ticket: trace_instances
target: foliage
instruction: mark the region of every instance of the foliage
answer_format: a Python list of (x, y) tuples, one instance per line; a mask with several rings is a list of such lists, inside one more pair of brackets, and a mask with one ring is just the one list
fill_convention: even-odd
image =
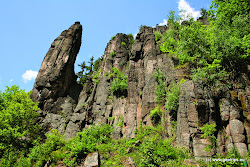
[(116, 37), (114, 36), (112, 36), (111, 39), (112, 40)]
[[(78, 83), (82, 84), (83, 86), (89, 77), (90, 80), (92, 77), (93, 73), (98, 71), (96, 70), (98, 70), (101, 63), (103, 59), (103, 56), (102, 56), (95, 61), (94, 62), (94, 57), (92, 56), (88, 62), (89, 66), (88, 64), (87, 66), (85, 61), (82, 63), (78, 65), (81, 69), (81, 71), (77, 73), (77, 75), (79, 79)], [(96, 80), (94, 81), (98, 82), (100, 81)], [(98, 73), (100, 73), (99, 70)], [(95, 76), (93, 76), (93, 77), (97, 77)], [(93, 78), (95, 79), (97, 78)]]
[(103, 59), (103, 57), (101, 57), (97, 59), (94, 63), (93, 67), (93, 71), (97, 71), (98, 70), (101, 63)]
[[(226, 166), (235, 167), (244, 166), (244, 161), (240, 161), (242, 158), (239, 153), (237, 149), (234, 146), (228, 153), (226, 156), (222, 156), (218, 154), (214, 155), (216, 156), (212, 158), (215, 159), (221, 159), (222, 161), (212, 161), (207, 164), (208, 167), (217, 167)], [(225, 160), (232, 160), (230, 161), (224, 161)], [(234, 161), (237, 159), (239, 161)]]
[(198, 18), (203, 19), (204, 19), (208, 17), (208, 13), (206, 9), (205, 8), (201, 8), (200, 11), (201, 16)]
[(88, 61), (89, 65), (87, 66), (85, 62), (85, 61), (82, 63), (77, 65), (81, 68), (81, 71), (77, 73), (77, 75), (79, 79), (78, 83), (82, 84), (83, 85), (84, 85), (88, 77), (92, 75), (94, 70), (93, 69), (94, 64), (93, 60), (94, 62), (94, 58), (93, 55), (90, 59), (89, 63)]
[(170, 29), (169, 30), (165, 32), (164, 36), (162, 37), (163, 41), (164, 42), (160, 45), (160, 49), (162, 52), (171, 53), (173, 54), (176, 50), (177, 44), (177, 40), (176, 38), (177, 34), (176, 30)]
[(160, 32), (156, 31), (154, 32), (155, 38), (156, 43), (158, 41), (162, 38), (162, 34)]
[(128, 76), (124, 74), (121, 73), (117, 68), (113, 67), (112, 70), (114, 72), (109, 75), (113, 77), (114, 77), (112, 83), (111, 82), (111, 86), (110, 90), (113, 92), (111, 93), (117, 93), (115, 94), (122, 95), (127, 94), (128, 84)]
[(170, 112), (170, 113), (174, 119), (175, 121), (177, 118), (177, 114), (179, 103), (179, 88), (180, 84), (184, 83), (185, 81), (186, 80), (182, 78), (179, 83), (175, 84), (176, 83), (172, 83), (168, 88), (166, 94), (166, 99), (165, 106), (166, 110)]
[(157, 96), (156, 102), (158, 103), (156, 104), (163, 104), (165, 100), (166, 94), (166, 80), (163, 72), (161, 72), (158, 68), (157, 71), (152, 75), (154, 76), (157, 83), (156, 87), (156, 91), (155, 92)]
[(189, 24), (179, 24), (179, 18), (174, 12), (170, 12), (169, 19), (168, 21), (170, 29), (166, 31), (162, 39), (162, 44), (159, 46), (162, 52), (170, 53), (179, 59), (180, 64), (183, 64), (187, 62), (191, 62), (194, 68), (191, 76), (196, 80), (203, 80), (210, 85), (216, 85), (217, 82), (224, 83), (228, 80), (229, 73), (232, 78), (237, 77), (237, 74), (246, 70), (250, 60), (249, 56), (250, 52), (249, 47), (250, 40), (249, 33), (249, 2), (244, 0), (243, 1), (235, 0), (230, 3), (226, 1), (214, 0), (210, 10), (201, 9), (202, 13), (202, 17), (210, 19), (210, 25), (202, 25), (200, 21), (194, 22), (192, 18), (188, 19)]
[(134, 42), (135, 42), (134, 38), (132, 34), (127, 34), (128, 39), (129, 43), (129, 48), (131, 49)]
[(151, 127), (144, 127), (139, 130), (136, 139), (139, 139), (142, 143), (142, 144), (138, 146), (138, 152), (135, 160), (138, 165), (143, 167), (150, 166), (163, 166), (163, 164), (172, 160), (181, 161), (183, 161), (184, 158), (188, 156), (187, 152), (184, 150), (179, 148), (172, 145), (173, 140), (171, 138), (163, 140), (161, 138), (163, 133), (162, 130), (161, 125), (157, 125), (159, 126), (153, 128)]
[(129, 40), (133, 40), (134, 38), (132, 34), (127, 34), (127, 36)]
[(181, 17), (175, 14), (175, 11), (170, 10), (168, 16), (167, 15), (168, 19), (168, 25), (170, 29), (177, 30), (180, 28), (180, 24), (179, 23), (181, 19)]
[[(61, 153), (60, 149), (65, 146), (66, 142), (62, 135), (59, 134), (57, 130), (52, 130), (50, 134), (46, 134), (46, 138), (47, 137), (44, 143), (38, 144), (31, 149), (26, 160), (26, 161), (35, 162), (34, 165), (36, 166), (40, 166), (44, 165), (45, 162), (50, 160), (51, 161), (54, 163), (61, 159), (65, 156), (65, 153)], [(63, 155), (58, 156), (58, 153)]]
[(233, 21), (235, 16), (244, 16), (249, 15), (250, 7), (250, 2), (247, 0), (227, 0), (223, 1), (219, 0), (213, 0), (212, 4), (210, 8), (210, 15), (212, 14), (216, 14), (216, 21), (224, 25), (230, 25)]
[(126, 46), (126, 43), (125, 42), (121, 42), (121, 46)]
[[(6, 153), (12, 151), (17, 151), (26, 150), (27, 152), (27, 147), (32, 144), (32, 140), (34, 140), (38, 138), (39, 131), (40, 127), (36, 123), (38, 116), (37, 110), (39, 110), (38, 105), (33, 102), (29, 96), (31, 92), (27, 93), (15, 85), (10, 87), (7, 86), (6, 90), (4, 92), (0, 92), (0, 150), (0, 158)], [(28, 137), (31, 140), (27, 140)]]
[(160, 122), (162, 113), (163, 112), (160, 106), (158, 105), (156, 108), (150, 111), (150, 116), (154, 124), (158, 124)]
[(201, 132), (205, 134), (202, 135), (203, 138), (208, 138), (211, 143), (211, 145), (207, 145), (205, 151), (211, 151), (211, 149), (215, 149), (216, 148), (216, 144), (217, 140), (215, 136), (214, 137), (214, 133), (218, 130), (216, 130), (216, 124), (206, 124), (201, 128)]
[(85, 158), (87, 154), (93, 152), (97, 150), (97, 145), (104, 144), (110, 142), (111, 139), (110, 138), (111, 133), (113, 130), (110, 126), (106, 124), (102, 124), (102, 125), (91, 126), (90, 128), (78, 133), (77, 136), (72, 139), (66, 146), (67, 153), (65, 158), (63, 161), (67, 166), (75, 165), (77, 159)]
[(110, 54), (112, 58), (113, 57), (116, 56), (116, 52), (114, 51), (113, 50)]
[(158, 107), (165, 103), (165, 107), (166, 111), (170, 112), (171, 115), (174, 120), (178, 119), (177, 118), (177, 113), (179, 102), (179, 85), (186, 81), (183, 79), (181, 79), (180, 83), (172, 83), (167, 89), (166, 80), (164, 75), (165, 74), (158, 69), (157, 70), (153, 75), (154, 76), (157, 83), (155, 92), (157, 96), (156, 99), (156, 101), (158, 105), (155, 109), (151, 111), (151, 114), (152, 120), (154, 123), (159, 122), (160, 118), (160, 113), (164, 113), (162, 112), (156, 112), (160, 110), (156, 110), (160, 108)]
[(99, 76), (101, 72), (101, 70), (100, 70), (98, 71), (97, 71), (93, 77), (93, 81), (97, 84), (98, 84), (100, 80), (99, 77)]

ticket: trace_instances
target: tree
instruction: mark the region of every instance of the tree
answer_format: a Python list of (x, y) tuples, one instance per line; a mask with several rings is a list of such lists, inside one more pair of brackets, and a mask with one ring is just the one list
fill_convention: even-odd
[(210, 11), (210, 13), (215, 13), (216, 15), (216, 19), (220, 22), (224, 22), (222, 23), (230, 25), (233, 21), (234, 16), (239, 15), (244, 16), (249, 15), (250, 8), (250, 4), (249, 0), (213, 0)]
[(81, 69), (81, 71), (77, 73), (77, 75), (79, 79), (79, 81), (78, 82), (83, 85), (84, 85), (87, 79), (87, 77), (92, 75), (95, 70), (97, 65), (96, 66), (96, 61), (94, 64), (94, 57), (92, 56), (88, 62), (89, 65), (86, 65), (85, 60), (82, 64), (78, 64), (78, 65)]
[(14, 85), (15, 86), (9, 87), (3, 92), (0, 92), (0, 158), (5, 153), (11, 151), (17, 151), (22, 150), (28, 147), (28, 145), (32, 143), (32, 140), (37, 139), (39, 132), (39, 127), (36, 122), (38, 117), (37, 111), (39, 110), (38, 105), (33, 102), (29, 96), (31, 92), (27, 93), (23, 90), (19, 89), (19, 87)]
[(200, 10), (201, 18), (200, 16), (201, 19), (209, 17), (208, 16), (208, 14), (205, 8), (201, 8)]

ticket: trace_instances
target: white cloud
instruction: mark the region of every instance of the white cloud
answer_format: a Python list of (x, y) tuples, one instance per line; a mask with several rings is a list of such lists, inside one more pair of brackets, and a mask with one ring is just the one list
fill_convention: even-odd
[(13, 80), (14, 79), (10, 79), (9, 82), (12, 82)]
[(165, 19), (164, 18), (162, 23), (159, 23), (159, 26), (162, 26), (167, 25), (167, 20)]
[(24, 81), (24, 83), (28, 82), (28, 81), (36, 79), (36, 77), (38, 73), (37, 71), (29, 70), (27, 70), (22, 76), (22, 77)]
[(133, 37), (135, 38), (133, 39), (136, 39), (137, 33), (135, 33)]
[(200, 15), (201, 17), (200, 12), (201, 11), (195, 11), (195, 9), (190, 6), (185, 0), (180, 0), (178, 3), (178, 8), (180, 12), (180, 14), (184, 16), (184, 19), (187, 18), (188, 15), (190, 15), (195, 19), (197, 19)]

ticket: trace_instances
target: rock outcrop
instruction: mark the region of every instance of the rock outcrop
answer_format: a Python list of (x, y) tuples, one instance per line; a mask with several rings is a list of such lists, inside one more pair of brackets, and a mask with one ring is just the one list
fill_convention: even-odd
[(88, 154), (84, 162), (83, 167), (99, 167), (100, 165), (100, 160), (99, 153), (97, 152), (92, 153)]
[[(153, 75), (158, 69), (165, 75), (167, 86), (179, 82), (183, 77), (187, 81), (180, 85), (179, 107), (177, 114), (177, 144), (193, 149), (194, 157), (203, 158), (211, 156), (216, 153), (224, 154), (233, 147), (237, 148), (242, 156), (246, 156), (248, 145), (250, 142), (247, 136), (250, 136), (250, 104), (249, 106), (250, 93), (249, 80), (247, 76), (242, 75), (245, 84), (244, 88), (237, 88), (233, 89), (225, 88), (219, 88), (213, 89), (204, 83), (191, 80), (189, 76), (190, 72), (190, 65), (175, 67), (179, 61), (160, 51), (159, 45), (155, 40), (154, 32), (157, 31), (163, 33), (167, 30), (167, 26), (157, 26), (154, 28), (143, 26), (137, 35), (133, 45), (130, 38), (125, 34), (118, 33), (107, 45), (103, 58), (99, 65), (99, 71), (95, 73), (98, 78), (88, 77), (83, 87), (76, 82), (77, 78), (74, 73), (74, 63), (81, 44), (81, 39), (82, 27), (80, 23), (76, 23), (67, 30), (63, 32), (52, 44), (43, 62), (34, 86), (31, 97), (34, 101), (39, 102), (41, 117), (41, 123), (44, 127), (57, 129), (69, 139), (77, 134), (78, 132), (92, 124), (105, 123), (110, 124), (115, 129), (112, 133), (113, 138), (118, 139), (122, 137), (129, 138), (134, 138), (136, 129), (140, 126), (154, 126), (150, 116), (150, 111), (157, 106), (156, 99), (156, 81)], [(207, 145), (211, 144), (209, 140), (202, 138), (202, 133), (200, 128), (207, 123), (216, 123), (217, 127), (216, 136), (218, 140), (216, 149), (209, 152), (204, 151)], [(128, 89), (120, 94), (111, 91), (111, 86), (114, 79), (109, 75), (113, 73), (113, 68), (117, 69), (124, 75), (128, 75)], [(169, 136), (171, 133), (171, 115), (167, 113), (164, 120)]]
[(77, 22), (67, 30), (63, 31), (59, 37), (55, 39), (45, 57), (42, 64), (35, 82), (32, 92), (31, 97), (34, 102), (39, 102), (39, 106), (41, 110), (42, 120), (42, 125), (48, 128), (53, 128), (57, 129), (61, 132), (64, 132), (65, 127), (72, 112), (78, 100), (78, 96), (83, 86), (76, 84), (77, 77), (74, 71), (74, 64), (81, 45), (82, 28), (81, 23)]
[[(180, 90), (177, 130), (177, 143), (187, 147), (192, 148), (195, 157), (200, 158), (206, 158), (215, 154), (216, 152), (224, 155), (234, 147), (237, 149), (242, 157), (247, 155), (249, 141), (247, 141), (247, 134), (249, 134), (249, 121), (248, 117), (250, 109), (249, 108), (247, 97), (249, 93), (249, 85), (247, 85), (245, 89), (237, 89), (231, 90), (227, 88), (217, 88), (212, 90), (206, 84), (191, 81), (187, 81), (181, 85)], [(212, 150), (210, 152), (204, 151), (207, 145), (213, 145), (208, 139), (203, 138), (200, 129), (205, 123), (212, 124), (216, 124), (217, 131), (215, 135), (218, 140), (216, 144), (218, 149)]]

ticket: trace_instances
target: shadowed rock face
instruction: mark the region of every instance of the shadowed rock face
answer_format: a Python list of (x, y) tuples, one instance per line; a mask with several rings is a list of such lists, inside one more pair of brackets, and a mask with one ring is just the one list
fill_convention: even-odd
[(41, 114), (41, 120), (40, 124), (44, 127), (46, 132), (50, 128), (54, 129), (58, 129), (59, 132), (64, 133), (65, 127), (69, 121), (72, 116), (73, 110), (77, 103), (79, 94), (83, 86), (76, 84), (77, 77), (74, 71), (74, 64), (81, 45), (82, 26), (78, 21), (67, 30), (63, 31), (60, 36), (55, 39), (45, 57), (42, 64), (35, 82), (32, 92), (30, 96), (34, 102), (39, 102), (39, 106), (41, 110), (39, 113)]
[(81, 45), (82, 28), (81, 23), (77, 22), (67, 30), (63, 31), (59, 37), (55, 39), (45, 57), (42, 64), (35, 82), (32, 92), (31, 97), (34, 102), (39, 102), (39, 106), (42, 110), (46, 108), (46, 104), (47, 100), (51, 99), (55, 100), (59, 97), (65, 96), (69, 94), (70, 87), (76, 84), (77, 77), (74, 72), (74, 64)]

